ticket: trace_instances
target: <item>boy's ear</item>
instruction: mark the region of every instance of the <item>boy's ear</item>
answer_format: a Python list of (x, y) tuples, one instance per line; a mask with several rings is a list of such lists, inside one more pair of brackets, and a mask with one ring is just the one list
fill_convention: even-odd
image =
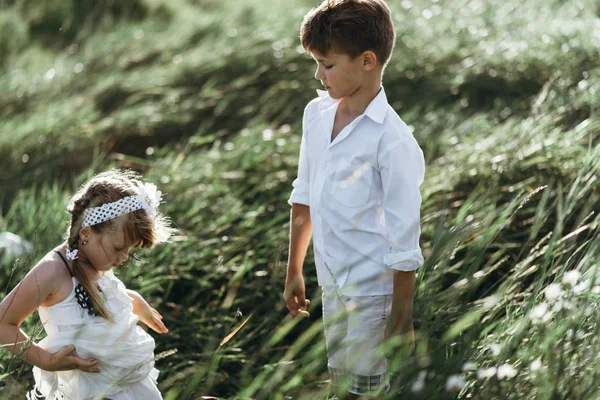
[(372, 69), (376, 66), (377, 61), (377, 57), (375, 53), (369, 49), (361, 54), (363, 70), (368, 71)]

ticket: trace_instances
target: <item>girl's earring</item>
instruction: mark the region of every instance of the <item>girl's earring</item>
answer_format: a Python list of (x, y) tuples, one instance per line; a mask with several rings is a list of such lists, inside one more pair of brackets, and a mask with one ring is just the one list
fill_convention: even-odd
[(85, 241), (84, 239), (82, 242), (82, 245), (86, 245), (87, 243), (86, 239)]

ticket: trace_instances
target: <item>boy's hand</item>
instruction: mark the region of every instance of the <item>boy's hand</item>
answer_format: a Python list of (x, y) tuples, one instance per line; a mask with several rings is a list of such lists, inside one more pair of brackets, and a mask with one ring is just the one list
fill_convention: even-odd
[(386, 340), (396, 336), (402, 336), (404, 339), (406, 344), (412, 346), (414, 343), (414, 328), (412, 323), (406, 326), (401, 327), (401, 324), (396, 324), (396, 327), (392, 326), (394, 325), (391, 317), (386, 327), (385, 338)]
[(77, 355), (75, 345), (69, 345), (50, 355), (50, 363), (42, 369), (49, 371), (64, 371), (77, 369), (89, 373), (99, 373), (100, 371), (97, 365), (99, 360), (84, 360)]
[[(415, 338), (414, 337), (414, 328), (412, 323), (406, 324), (399, 323), (394, 324), (394, 318), (390, 318), (387, 325), (386, 324), (385, 339), (386, 341), (391, 338), (399, 336), (402, 340), (400, 347), (396, 350), (401, 354), (408, 355), (413, 351)], [(390, 354), (387, 358), (391, 358), (394, 355)]]
[(284, 297), (288, 310), (294, 315), (300, 315), (303, 317), (309, 317), (310, 315), (306, 308), (311, 302), (305, 298), (305, 286), (303, 277), (301, 273), (295, 274), (288, 274), (285, 284)]

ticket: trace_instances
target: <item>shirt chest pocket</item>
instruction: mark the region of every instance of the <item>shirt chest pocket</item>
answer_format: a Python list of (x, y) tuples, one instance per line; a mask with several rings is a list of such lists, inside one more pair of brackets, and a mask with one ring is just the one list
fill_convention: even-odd
[(330, 187), (330, 193), (338, 202), (347, 207), (359, 207), (363, 206), (367, 203), (373, 181), (373, 169), (370, 162), (357, 159), (351, 161), (341, 160), (337, 166), (333, 175), (333, 181)]

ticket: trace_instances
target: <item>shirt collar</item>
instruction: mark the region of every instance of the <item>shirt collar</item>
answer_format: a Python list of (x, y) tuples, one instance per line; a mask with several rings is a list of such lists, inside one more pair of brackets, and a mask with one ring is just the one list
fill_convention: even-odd
[[(382, 85), (380, 91), (367, 107), (364, 113), (368, 117), (375, 122), (382, 124), (384, 121), (387, 111), (388, 101), (383, 87)], [(324, 100), (323, 108), (320, 110), (324, 111), (329, 106), (338, 102), (340, 100), (337, 100), (330, 98), (327, 91), (318, 89), (317, 90), (318, 97)]]
[(341, 100), (337, 99), (333, 99), (331, 98), (326, 90), (323, 90), (317, 89), (317, 94), (320, 99), (318, 108), (321, 113), (324, 113), (331, 109), (334, 106)]
[(377, 123), (382, 124), (383, 123), (388, 110), (388, 103), (386, 95), (382, 85), (379, 92), (376, 96), (371, 102), (365, 110), (364, 115), (368, 116), (372, 120)]

